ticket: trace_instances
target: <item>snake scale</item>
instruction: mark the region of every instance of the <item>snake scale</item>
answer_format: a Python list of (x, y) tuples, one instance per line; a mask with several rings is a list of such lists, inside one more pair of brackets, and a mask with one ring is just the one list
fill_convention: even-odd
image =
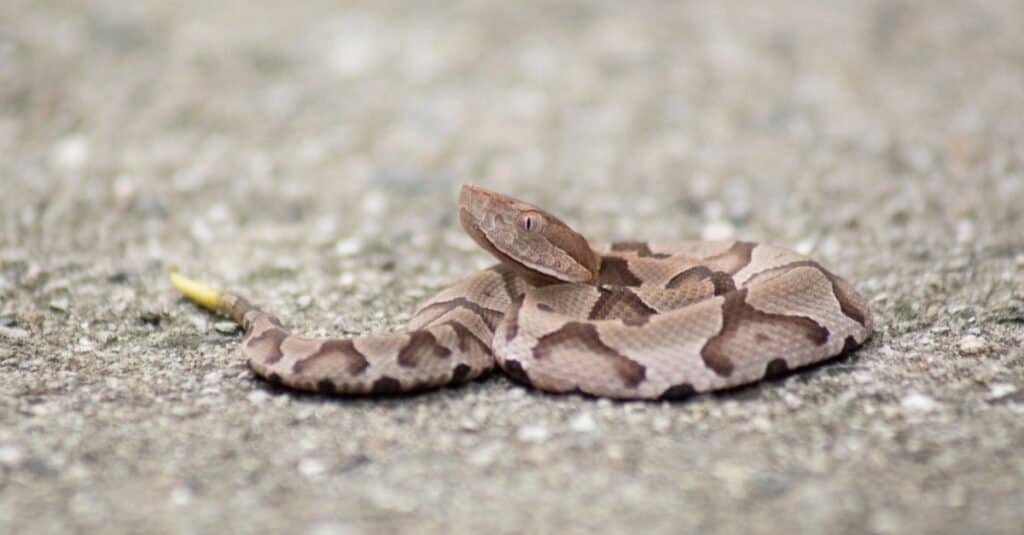
[(221, 291), (172, 272), (172, 282), (186, 297), (243, 325), (242, 354), (256, 374), (272, 382), (295, 388), (333, 394), (384, 395), (417, 391), (473, 380), (497, 366), (516, 381), (553, 393), (577, 392), (620, 399), (668, 399), (746, 384), (849, 352), (861, 346), (872, 334), (873, 320), (865, 299), (847, 282), (809, 258), (780, 247), (740, 241), (628, 242), (592, 244), (558, 218), (536, 206), (478, 186), (463, 185), (459, 198), (460, 224), (477, 243), (501, 262), (455, 283), (424, 303), (411, 320), (407, 332), (339, 339), (305, 337), (289, 333), (278, 319), (236, 294)]

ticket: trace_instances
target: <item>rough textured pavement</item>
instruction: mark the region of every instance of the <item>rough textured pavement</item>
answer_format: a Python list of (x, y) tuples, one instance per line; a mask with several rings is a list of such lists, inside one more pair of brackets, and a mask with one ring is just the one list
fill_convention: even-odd
[[(1024, 11), (1018, 2), (820, 2), (630, 3), (442, 3), (54, 2), (7, 0), (0, 13), (0, 532), (202, 532), (383, 533), (387, 532), (878, 533), (1019, 533), (1024, 519), (1024, 101)], [(173, 263), (211, 282), (236, 288), (309, 334), (352, 334), (398, 328), (423, 297), (489, 262), (458, 229), (454, 208), (456, 187), (467, 180), (541, 203), (594, 239), (729, 237), (771, 241), (811, 253), (856, 283), (872, 302), (880, 327), (874, 341), (852, 357), (758, 386), (674, 403), (620, 403), (531, 392), (497, 375), (464, 387), (400, 399), (352, 400), (291, 393), (254, 378), (237, 356), (238, 333), (175, 295), (164, 277)]]

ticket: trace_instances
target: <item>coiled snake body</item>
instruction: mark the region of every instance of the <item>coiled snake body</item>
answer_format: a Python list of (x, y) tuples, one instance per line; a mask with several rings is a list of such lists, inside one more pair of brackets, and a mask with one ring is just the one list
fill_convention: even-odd
[(477, 186), (464, 185), (459, 198), (460, 221), (471, 237), (501, 263), (463, 279), (427, 301), (412, 318), (408, 332), (340, 339), (309, 338), (288, 333), (280, 321), (234, 293), (222, 292), (172, 272), (172, 283), (189, 298), (242, 324), (246, 331), (241, 350), (254, 372), (271, 381), (300, 389), (339, 394), (392, 394), (426, 389), (473, 380), (497, 366), (514, 379), (548, 392), (581, 392), (598, 396), (632, 399), (672, 398), (740, 385), (852, 351), (872, 335), (872, 318), (866, 302), (848, 283), (809, 258), (776, 246), (743, 242), (627, 242), (593, 245), (556, 217), (535, 206)]

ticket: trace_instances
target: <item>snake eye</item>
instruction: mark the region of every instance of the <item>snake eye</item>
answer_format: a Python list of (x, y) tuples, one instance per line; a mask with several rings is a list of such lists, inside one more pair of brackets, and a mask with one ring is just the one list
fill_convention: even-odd
[(519, 225), (521, 229), (527, 232), (537, 232), (541, 230), (545, 223), (545, 219), (540, 213), (531, 211), (520, 214), (519, 219)]

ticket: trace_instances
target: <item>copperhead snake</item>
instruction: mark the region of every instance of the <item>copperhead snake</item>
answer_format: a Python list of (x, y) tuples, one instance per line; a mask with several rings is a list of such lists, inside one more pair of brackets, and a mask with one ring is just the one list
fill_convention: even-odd
[(627, 399), (665, 399), (738, 386), (846, 353), (862, 345), (872, 334), (873, 321), (867, 302), (850, 284), (807, 257), (777, 246), (738, 241), (630, 242), (592, 244), (558, 218), (536, 206), (474, 185), (463, 185), (459, 198), (460, 224), (477, 243), (501, 261), (454, 284), (424, 303), (411, 320), (407, 332), (342, 339), (305, 337), (289, 333), (278, 319), (237, 294), (221, 291), (172, 271), (172, 284), (196, 303), (229, 317), (246, 328), (241, 352), (254, 372), (272, 382), (299, 389), (335, 394), (380, 395), (417, 391), (473, 380), (498, 366), (513, 379), (551, 393), (580, 392), (596, 396)]

